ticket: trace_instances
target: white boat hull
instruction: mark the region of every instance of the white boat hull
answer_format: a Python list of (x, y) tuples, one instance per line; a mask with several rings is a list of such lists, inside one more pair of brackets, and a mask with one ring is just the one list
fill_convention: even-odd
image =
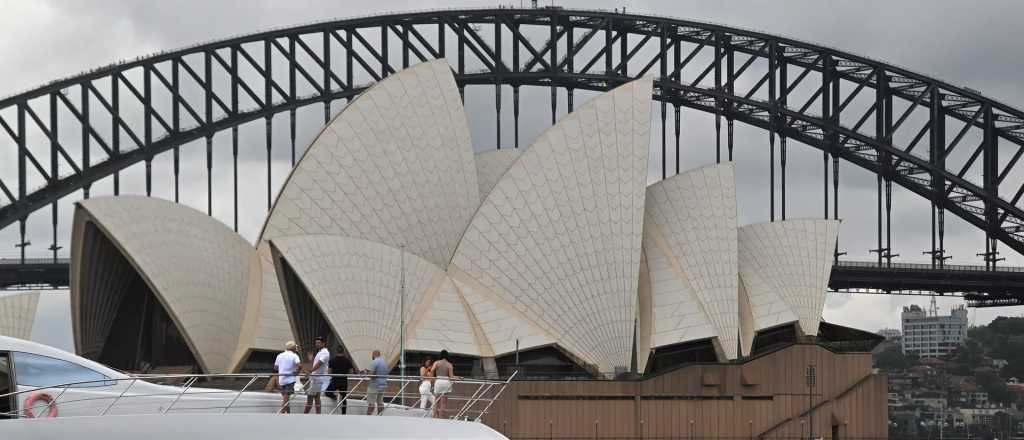
[(316, 415), (204, 414), (169, 414), (165, 415), (146, 415), (4, 420), (0, 422), (0, 439), (59, 440), (139, 440), (271, 440), (292, 439), (315, 440), (365, 439), (370, 440), (395, 439), (446, 439), (507, 440), (507, 438), (482, 423), (409, 417), (382, 417), (353, 415), (341, 416)]
[[(231, 390), (192, 388), (184, 392), (180, 388), (137, 381), (124, 393), (130, 382), (121, 382), (106, 388), (69, 388), (65, 391), (54, 389), (39, 389), (34, 391), (56, 398), (57, 402), (51, 404), (44, 400), (37, 400), (29, 407), (27, 400), (33, 393), (21, 394), (19, 401), (22, 415), (26, 417), (30, 414), (37, 418), (46, 418), (52, 412), (58, 417), (73, 417), (111, 415), (206, 413), (217, 414), (224, 412), (238, 414), (275, 414), (281, 411), (282, 398), (279, 393), (273, 392), (252, 391), (240, 393)], [(426, 417), (430, 411), (396, 404), (387, 404), (383, 416)], [(367, 401), (350, 398), (346, 402), (346, 415), (365, 415), (367, 411)], [(293, 414), (303, 412), (307, 400), (305, 394), (294, 394), (290, 401), (290, 410)], [(324, 396), (322, 400), (322, 413), (342, 414), (337, 400)], [(33, 389), (19, 387), (19, 392)]]

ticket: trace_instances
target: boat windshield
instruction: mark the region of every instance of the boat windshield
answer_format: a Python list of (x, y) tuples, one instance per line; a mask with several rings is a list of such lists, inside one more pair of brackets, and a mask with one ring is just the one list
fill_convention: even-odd
[(18, 386), (44, 387), (60, 383), (75, 383), (70, 387), (98, 387), (109, 386), (113, 384), (108, 377), (89, 368), (70, 362), (46, 356), (23, 352), (13, 352), (12, 357), (14, 364), (16, 382)]

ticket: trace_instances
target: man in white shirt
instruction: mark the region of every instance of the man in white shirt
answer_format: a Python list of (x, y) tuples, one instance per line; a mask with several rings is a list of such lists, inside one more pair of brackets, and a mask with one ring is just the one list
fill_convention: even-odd
[(278, 382), (282, 396), (282, 404), (281, 413), (290, 413), (290, 400), (291, 396), (294, 392), (294, 386), (297, 379), (297, 374), (301, 364), (299, 356), (294, 351), (297, 344), (293, 341), (288, 341), (284, 351), (277, 356), (274, 365), (274, 369), (278, 375)]
[(317, 351), (313, 358), (313, 363), (310, 374), (307, 375), (309, 386), (307, 393), (307, 401), (305, 406), (304, 413), (308, 414), (315, 403), (316, 414), (321, 414), (321, 394), (325, 392), (330, 380), (328, 373), (328, 363), (330, 359), (330, 354), (326, 346), (325, 338), (319, 335), (315, 340), (315, 345)]

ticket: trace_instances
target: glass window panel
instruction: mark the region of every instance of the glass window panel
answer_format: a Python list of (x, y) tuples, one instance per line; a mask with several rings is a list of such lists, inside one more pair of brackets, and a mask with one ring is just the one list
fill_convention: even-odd
[(48, 387), (66, 383), (76, 382), (97, 381), (92, 383), (78, 384), (72, 387), (98, 387), (111, 385), (115, 382), (100, 382), (109, 377), (77, 364), (45, 356), (22, 352), (13, 352), (13, 357), (16, 381), (18, 386)]

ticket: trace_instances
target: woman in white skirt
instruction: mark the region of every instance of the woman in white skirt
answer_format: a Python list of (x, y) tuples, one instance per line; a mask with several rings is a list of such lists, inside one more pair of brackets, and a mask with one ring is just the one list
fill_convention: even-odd
[(442, 350), (440, 354), (440, 359), (433, 363), (430, 369), (431, 374), (434, 378), (434, 392), (436, 395), (436, 401), (433, 407), (435, 418), (443, 418), (447, 399), (447, 394), (452, 390), (452, 384), (451, 380), (461, 378), (453, 374), (453, 366), (448, 360), (449, 354), (446, 350)]
[(426, 409), (429, 401), (430, 406), (433, 407), (435, 403), (435, 397), (431, 390), (432, 390), (432, 379), (433, 375), (431, 369), (433, 362), (430, 357), (426, 357), (423, 362), (420, 369), (420, 375), (422, 379), (421, 383), (419, 386), (419, 392), (421, 397), (420, 402), (420, 409)]

